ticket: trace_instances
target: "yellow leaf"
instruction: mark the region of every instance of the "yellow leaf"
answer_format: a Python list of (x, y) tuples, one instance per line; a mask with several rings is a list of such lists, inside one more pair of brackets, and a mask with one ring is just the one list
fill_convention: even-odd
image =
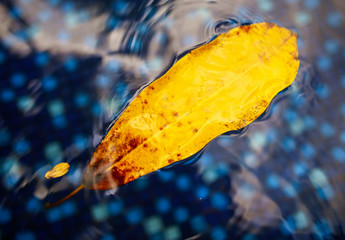
[(295, 78), (299, 67), (298, 53), (295, 33), (272, 23), (258, 23), (239, 27), (219, 36), (215, 40), (192, 51), (179, 60), (162, 76), (150, 84), (139, 93), (116, 121), (104, 139), (94, 153), (84, 177), (83, 184), (90, 189), (109, 189), (124, 184), (175, 162), (188, 158), (200, 150), (213, 139), (222, 133), (243, 128), (259, 117), (265, 110), (275, 95), (290, 85)]
[(67, 163), (63, 162), (64, 163), (60, 163), (55, 166), (54, 167), (52, 170), (46, 172), (48, 173), (45, 174), (45, 178), (49, 179), (50, 178), (57, 178), (62, 176), (66, 174), (68, 171), (70, 167), (71, 166)]

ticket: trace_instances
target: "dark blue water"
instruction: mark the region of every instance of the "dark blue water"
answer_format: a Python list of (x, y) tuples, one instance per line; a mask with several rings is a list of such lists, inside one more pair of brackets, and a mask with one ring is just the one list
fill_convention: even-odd
[[(103, 239), (244, 239), (344, 239), (345, 215), (345, 125), (345, 100), (344, 37), (345, 5), (340, 1), (313, 0), (201, 1), (139, 1), (23, 0), (13, 1), (5, 0), (0, 2), (0, 168), (1, 174), (0, 193), (0, 239)], [(211, 40), (219, 34), (237, 26), (262, 21), (270, 21), (298, 32), (301, 67), (292, 86), (277, 96), (265, 114), (243, 131), (221, 136), (210, 143), (198, 160), (150, 174), (117, 189), (103, 192), (86, 190), (59, 206), (46, 211), (43, 207), (45, 202), (59, 200), (79, 185), (84, 171), (93, 152), (109, 126), (138, 89), (166, 71), (180, 54)], [(71, 166), (70, 172), (60, 179), (46, 180), (43, 175), (54, 165), (62, 161), (69, 162)]]

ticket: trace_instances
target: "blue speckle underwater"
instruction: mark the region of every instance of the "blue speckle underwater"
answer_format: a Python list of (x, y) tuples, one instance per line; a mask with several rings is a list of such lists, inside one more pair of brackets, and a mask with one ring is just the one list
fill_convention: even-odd
[[(338, 0), (262, 0), (250, 1), (220, 0), (216, 1), (162, 0), (143, 1), (105, 0), (5, 0), (0, 2), (0, 173), (0, 239), (30, 240), (49, 239), (99, 239), (103, 240), (146, 239), (154, 240), (203, 239), (221, 240), (226, 239), (256, 240), (267, 239), (345, 239), (345, 29), (345, 3)], [(138, 89), (166, 71), (177, 56), (239, 25), (262, 21), (273, 22), (297, 32), (301, 66), (296, 79), (291, 87), (277, 96), (264, 116), (242, 131), (218, 137), (209, 144), (198, 161), (185, 162), (144, 176), (115, 190), (101, 191), (85, 190), (57, 207), (44, 209), (45, 202), (53, 202), (63, 197), (79, 185), (88, 162), (109, 125)], [(46, 180), (44, 174), (61, 161), (71, 164), (69, 172), (61, 178)]]

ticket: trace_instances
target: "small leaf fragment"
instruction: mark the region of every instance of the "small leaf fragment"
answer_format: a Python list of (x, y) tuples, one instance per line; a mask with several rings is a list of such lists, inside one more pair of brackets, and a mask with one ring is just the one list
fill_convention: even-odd
[(46, 172), (45, 177), (46, 179), (53, 178), (57, 178), (62, 176), (66, 174), (68, 171), (70, 167), (71, 166), (67, 163), (63, 162), (64, 163), (60, 163), (55, 166), (54, 166), (52, 170)]

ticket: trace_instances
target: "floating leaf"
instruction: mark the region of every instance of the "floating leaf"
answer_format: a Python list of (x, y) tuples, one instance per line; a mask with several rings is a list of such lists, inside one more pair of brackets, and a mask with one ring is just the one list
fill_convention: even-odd
[(213, 41), (192, 51), (181, 59), (161, 77), (150, 84), (140, 92), (114, 124), (95, 152), (84, 177), (85, 185), (92, 189), (109, 189), (126, 183), (173, 163), (189, 157), (201, 149), (213, 139), (222, 133), (243, 128), (260, 116), (268, 106), (274, 96), (292, 83), (296, 76), (299, 64), (295, 33), (272, 23), (260, 23), (239, 27), (219, 36)]
[(145, 87), (133, 100), (116, 121), (94, 153), (84, 176), (82, 185), (70, 195), (58, 202), (60, 203), (84, 187), (103, 190), (125, 184), (138, 178), (168, 165), (187, 158), (198, 152), (213, 139), (225, 132), (242, 129), (260, 116), (265, 110), (275, 95), (290, 85), (295, 78), (299, 67), (298, 53), (295, 33), (272, 23), (259, 23), (235, 28), (226, 33), (219, 35), (216, 39), (190, 52), (179, 60), (162, 76)]
[(49, 179), (50, 178), (57, 178), (62, 176), (66, 174), (68, 171), (70, 167), (71, 166), (67, 163), (63, 162), (64, 163), (60, 163), (55, 166), (54, 166), (52, 170), (46, 172), (45, 177), (45, 178)]

